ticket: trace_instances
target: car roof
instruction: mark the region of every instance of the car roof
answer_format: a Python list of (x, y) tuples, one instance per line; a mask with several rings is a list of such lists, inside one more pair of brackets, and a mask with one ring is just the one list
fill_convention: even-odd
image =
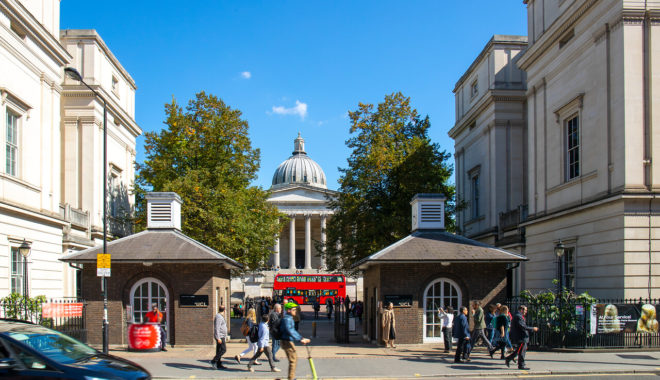
[(35, 324), (30, 322), (13, 319), (0, 319), (0, 333), (4, 333), (9, 331), (16, 332), (18, 331), (23, 332), (44, 332), (45, 327), (40, 325)]

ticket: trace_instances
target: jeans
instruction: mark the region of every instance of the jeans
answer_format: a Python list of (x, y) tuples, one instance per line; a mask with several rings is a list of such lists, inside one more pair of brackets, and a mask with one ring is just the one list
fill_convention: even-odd
[(274, 339), (272, 341), (272, 352), (273, 360), (277, 359), (276, 358), (276, 353), (279, 351), (280, 347), (280, 340)]

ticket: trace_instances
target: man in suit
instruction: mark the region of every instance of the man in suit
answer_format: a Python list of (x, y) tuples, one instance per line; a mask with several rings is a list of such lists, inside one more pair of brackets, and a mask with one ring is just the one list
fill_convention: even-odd
[(538, 331), (538, 327), (531, 327), (526, 325), (525, 316), (527, 313), (527, 308), (525, 305), (521, 305), (518, 310), (518, 311), (514, 316), (510, 328), (510, 338), (516, 345), (516, 347), (511, 354), (506, 357), (505, 363), (509, 368), (511, 360), (513, 360), (517, 354), (518, 356), (518, 368), (522, 370), (530, 370), (525, 365), (525, 355), (529, 341), (529, 333)]
[(470, 341), (469, 324), (467, 318), (468, 311), (467, 307), (463, 306), (459, 308), (459, 313), (453, 326), (452, 335), (458, 339), (454, 362), (457, 363), (462, 363), (461, 356), (465, 357), (465, 361), (470, 361), (469, 357), (470, 351)]

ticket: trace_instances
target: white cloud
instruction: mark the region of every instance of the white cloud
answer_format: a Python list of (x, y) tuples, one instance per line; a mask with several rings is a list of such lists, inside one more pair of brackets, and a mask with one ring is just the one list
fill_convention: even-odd
[(243, 71), (245, 72), (241, 72), (241, 74), (240, 74), (242, 78), (246, 79), (250, 79), (251, 77), (251, 72), (247, 71)]
[(293, 107), (287, 108), (283, 106), (272, 106), (272, 112), (276, 114), (283, 115), (299, 115), (303, 120), (307, 114), (307, 104), (296, 100), (296, 105)]

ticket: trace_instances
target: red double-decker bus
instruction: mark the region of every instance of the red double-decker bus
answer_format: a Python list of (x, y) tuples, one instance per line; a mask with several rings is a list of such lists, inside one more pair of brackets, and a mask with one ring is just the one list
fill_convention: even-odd
[(316, 299), (320, 304), (324, 304), (328, 298), (340, 297), (345, 298), (346, 294), (346, 283), (344, 275), (338, 274), (279, 274), (275, 276), (273, 290), (274, 295), (283, 297), (287, 300), (293, 298), (297, 304), (313, 304)]

